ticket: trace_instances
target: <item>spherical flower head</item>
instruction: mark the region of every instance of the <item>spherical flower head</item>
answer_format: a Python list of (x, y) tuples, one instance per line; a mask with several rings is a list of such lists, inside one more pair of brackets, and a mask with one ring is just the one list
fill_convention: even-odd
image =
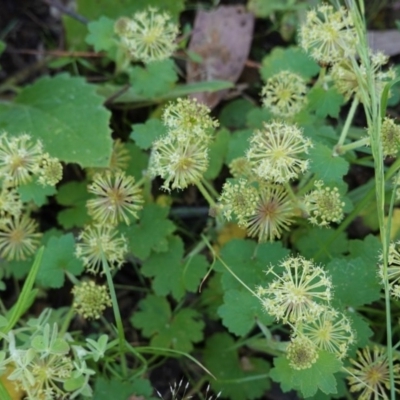
[(117, 35), (119, 35), (122, 45), (133, 58), (143, 61), (145, 63), (162, 60), (170, 57), (177, 47), (176, 42), (176, 38), (179, 32), (178, 26), (172, 22), (171, 16), (168, 13), (159, 11), (157, 8), (150, 7), (146, 10), (135, 13), (131, 19), (123, 18), (117, 21), (114, 28)]
[(40, 164), (38, 168), (37, 173), (39, 177), (38, 182), (44, 186), (55, 186), (62, 179), (63, 171), (62, 165), (58, 159), (50, 156), (47, 152), (42, 157)]
[(258, 198), (256, 206), (252, 215), (247, 218), (247, 232), (250, 237), (257, 237), (259, 242), (272, 241), (277, 238), (281, 237), (282, 231), (287, 231), (293, 220), (295, 214), (293, 204), (284, 187), (277, 185), (259, 185)]
[(248, 220), (256, 211), (259, 196), (256, 188), (243, 178), (237, 181), (232, 180), (225, 183), (219, 201), (219, 208), (226, 220), (229, 221), (234, 217), (239, 226), (246, 229), (248, 225)]
[(7, 187), (6, 185), (3, 185), (0, 194), (0, 217), (2, 218), (12, 216), (17, 216), (21, 214), (23, 206), (22, 202), (18, 193), (16, 189), (11, 187)]
[(95, 225), (95, 226), (86, 226), (79, 236), (80, 242), (76, 244), (76, 248), (75, 255), (82, 260), (84, 265), (88, 271), (94, 274), (103, 273), (103, 260), (104, 258), (108, 261), (110, 269), (120, 268), (125, 260), (125, 256), (128, 250), (126, 238), (122, 235), (118, 237), (118, 233), (113, 226)]
[[(389, 245), (388, 257), (387, 276), (388, 284), (389, 282), (390, 294), (395, 298), (400, 300), (400, 251), (399, 253), (400, 245), (400, 241), (395, 242), (391, 242)], [(382, 284), (384, 284), (385, 278), (383, 260), (383, 256), (381, 253), (379, 256), (380, 263), (378, 272), (381, 279)]]
[(381, 136), (383, 156), (396, 157), (400, 149), (400, 126), (396, 124), (393, 119), (386, 117), (383, 121), (381, 127)]
[(98, 319), (107, 307), (111, 307), (112, 303), (107, 287), (104, 285), (98, 285), (92, 281), (85, 282), (73, 287), (72, 292), (74, 296), (73, 305), (74, 310), (85, 319)]
[(9, 138), (6, 132), (0, 136), (0, 179), (2, 179), (10, 186), (17, 186), (29, 182), (40, 164), (43, 150), (42, 145), (40, 141), (33, 142), (30, 136), (26, 134)]
[(195, 99), (186, 99), (178, 98), (175, 102), (171, 102), (164, 110), (162, 118), (164, 125), (170, 129), (169, 135), (174, 135), (179, 140), (186, 141), (188, 136), (193, 137), (201, 138), (206, 141), (211, 141), (213, 130), (219, 126), (218, 122), (210, 117), (210, 109), (205, 105), (200, 103)]
[(331, 222), (338, 223), (344, 218), (343, 209), (345, 204), (342, 200), (337, 187), (332, 188), (328, 187), (324, 187), (324, 183), (321, 181), (316, 181), (314, 184), (316, 189), (304, 197), (304, 203), (306, 211), (309, 215), (308, 220), (314, 225), (328, 227)]
[[(335, 64), (334, 64), (330, 70), (330, 75), (337, 91), (343, 95), (346, 101), (354, 96), (361, 102), (363, 102), (363, 92), (367, 89), (363, 86), (367, 80), (367, 72), (364, 65), (356, 65), (350, 60), (345, 59)], [(386, 71), (382, 71), (382, 66), (388, 62), (388, 58), (381, 53), (370, 54), (371, 61), (371, 65), (373, 73), (375, 85), (375, 94), (379, 99), (386, 83), (394, 79), (396, 75), (394, 70), (390, 69)]]
[(108, 168), (110, 170), (113, 172), (120, 170), (125, 170), (128, 168), (129, 162), (131, 158), (129, 152), (124, 143), (120, 139), (116, 139), (113, 143), (113, 146), (110, 161)]
[(291, 367), (296, 370), (302, 370), (310, 368), (317, 361), (318, 357), (318, 350), (315, 344), (309, 339), (302, 336), (298, 336), (294, 338), (293, 337), (287, 348), (287, 358)]
[(292, 179), (298, 178), (299, 174), (307, 171), (310, 161), (299, 158), (308, 152), (312, 145), (311, 140), (304, 137), (301, 130), (296, 126), (274, 121), (268, 124), (265, 122), (263, 130), (256, 130), (250, 140), (250, 147), (247, 152), (246, 156), (251, 165), (253, 170), (260, 178), (277, 183), (285, 183)]
[(297, 74), (287, 70), (283, 70), (269, 78), (262, 89), (263, 105), (275, 115), (284, 118), (289, 118), (301, 111), (307, 102), (307, 98), (305, 96), (307, 92), (307, 87), (303, 78)]
[(314, 319), (301, 324), (296, 329), (296, 335), (298, 330), (302, 336), (304, 336), (311, 340), (319, 349), (323, 349), (336, 355), (339, 360), (346, 356), (349, 347), (354, 341), (354, 334), (348, 318), (343, 314), (329, 307), (327, 307), (323, 312), (317, 315)]
[(305, 23), (301, 27), (299, 32), (300, 40), (300, 46), (307, 52), (317, 61), (326, 64), (335, 63), (349, 57), (355, 55), (358, 39), (352, 18), (346, 9), (342, 7), (336, 10), (331, 5), (325, 4), (321, 4), (317, 9), (309, 11), (307, 14)]
[(314, 265), (312, 261), (307, 260), (300, 256), (296, 257), (289, 257), (280, 263), (279, 268), (271, 267), (266, 273), (273, 275), (276, 279), (265, 288), (262, 287), (258, 288), (258, 294), (261, 298), (262, 303), (267, 312), (279, 321), (294, 323), (313, 320), (319, 314), (323, 312), (331, 299), (331, 292), (332, 284), (331, 279), (321, 267)]
[(154, 142), (150, 159), (149, 173), (154, 177), (159, 176), (164, 179), (163, 189), (167, 191), (171, 189), (183, 189), (201, 180), (209, 165), (208, 150), (208, 143), (200, 138), (192, 138), (188, 137), (186, 141), (178, 140), (174, 134), (168, 134)]
[[(361, 351), (357, 351), (357, 360), (351, 359), (349, 360), (354, 367), (348, 368), (349, 376), (347, 377), (350, 387), (350, 392), (360, 392), (357, 398), (361, 400), (368, 400), (372, 398), (377, 399), (379, 398), (388, 399), (388, 391), (390, 387), (390, 380), (388, 359), (386, 349), (375, 346), (373, 348), (367, 347)], [(394, 365), (395, 383), (399, 384), (399, 377), (400, 368), (398, 364)]]
[(27, 215), (25, 214), (21, 214), (12, 216), (4, 220), (0, 226), (0, 253), (2, 257), (10, 261), (15, 260), (24, 260), (34, 254), (40, 242), (41, 233), (37, 232), (38, 224)]
[(134, 218), (138, 218), (137, 212), (142, 209), (143, 200), (140, 187), (136, 186), (134, 178), (130, 176), (126, 176), (124, 172), (116, 170), (116, 172), (106, 171), (103, 173), (99, 173), (94, 176), (93, 181), (88, 187), (88, 191), (97, 197), (87, 201), (88, 212), (93, 218), (97, 222), (101, 224), (108, 224), (115, 225), (122, 221), (129, 225), (130, 221), (129, 216), (133, 216)]

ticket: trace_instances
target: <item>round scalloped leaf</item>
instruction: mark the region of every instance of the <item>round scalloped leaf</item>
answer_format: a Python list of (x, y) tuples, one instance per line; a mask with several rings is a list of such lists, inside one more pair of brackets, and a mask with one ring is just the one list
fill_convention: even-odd
[(66, 163), (77, 163), (84, 167), (107, 167), (111, 155), (112, 145), (111, 132), (109, 127), (110, 113), (102, 104), (104, 99), (96, 93), (96, 87), (87, 83), (83, 78), (73, 77), (66, 74), (61, 74), (54, 77), (43, 77), (21, 91), (12, 103), (0, 103), (0, 127), (4, 129), (11, 134), (28, 133), (35, 139), (40, 139), (46, 151)]

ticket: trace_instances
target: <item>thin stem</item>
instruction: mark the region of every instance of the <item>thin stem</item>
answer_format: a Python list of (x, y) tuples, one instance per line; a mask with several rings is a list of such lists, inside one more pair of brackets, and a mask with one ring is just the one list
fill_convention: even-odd
[(366, 137), (350, 143), (340, 146), (336, 146), (334, 150), (336, 156), (337, 155), (341, 155), (350, 150), (351, 150), (368, 145), (369, 143), (369, 139), (370, 138)]
[(121, 360), (122, 369), (124, 376), (128, 375), (127, 363), (126, 359), (125, 348), (126, 342), (125, 338), (123, 325), (118, 304), (117, 298), (109, 265), (103, 252), (102, 256), (102, 260), (103, 270), (106, 276), (111, 298), (114, 315), (117, 327), (119, 342), (119, 349)]
[(352, 103), (344, 125), (336, 147), (340, 147), (343, 145), (347, 135), (349, 129), (353, 120), (359, 101), (357, 97), (354, 97), (353, 101)]
[(196, 185), (198, 189), (206, 200), (210, 206), (210, 207), (215, 208), (216, 208), (216, 203), (210, 195), (206, 188), (203, 185), (200, 181), (199, 179), (196, 183)]

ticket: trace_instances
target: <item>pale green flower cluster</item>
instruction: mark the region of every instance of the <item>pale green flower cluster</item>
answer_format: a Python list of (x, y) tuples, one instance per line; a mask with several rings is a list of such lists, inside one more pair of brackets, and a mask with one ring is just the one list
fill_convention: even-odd
[(300, 173), (307, 172), (309, 165), (309, 161), (303, 157), (313, 145), (310, 139), (305, 138), (300, 128), (295, 125), (288, 124), (281, 122), (274, 121), (270, 123), (264, 123), (263, 129), (255, 131), (250, 140), (250, 146), (246, 154), (246, 156), (252, 167), (253, 172), (260, 178), (269, 182), (278, 183), (285, 183), (298, 178)]
[(392, 118), (386, 117), (383, 121), (381, 127), (381, 131), (382, 147), (383, 155), (387, 157), (395, 157), (398, 155), (400, 148), (400, 126), (396, 124)]
[(168, 130), (167, 134), (153, 142), (149, 171), (152, 176), (159, 176), (164, 179), (163, 189), (168, 191), (171, 189), (184, 189), (190, 185), (199, 183), (208, 167), (209, 147), (213, 139), (214, 128), (218, 127), (218, 122), (212, 119), (209, 115), (210, 111), (206, 106), (199, 103), (195, 100), (187, 99), (179, 99), (174, 103), (169, 104), (164, 111), (163, 116), (163, 121)]
[[(89, 384), (89, 379), (95, 372), (87, 367), (85, 359), (90, 358), (89, 352), (80, 346), (71, 345), (69, 337), (59, 333), (57, 324), (44, 323), (39, 325), (27, 325), (19, 338), (19, 331), (10, 331), (3, 339), (7, 345), (7, 349), (0, 352), (0, 374), (8, 373), (6, 379), (12, 382), (18, 390), (24, 391), (27, 400), (49, 400), (70, 398), (74, 399), (80, 395), (87, 396), (92, 396), (92, 390)], [(85, 358), (81, 356), (85, 354)]]
[(301, 256), (287, 258), (280, 263), (278, 267), (271, 266), (266, 273), (274, 279), (265, 287), (259, 286), (256, 291), (256, 295), (260, 299), (265, 310), (279, 321), (290, 325), (293, 331), (291, 341), (287, 349), (287, 356), (293, 369), (307, 369), (317, 360), (319, 349), (333, 353), (339, 360), (346, 356), (349, 347), (354, 341), (354, 334), (348, 318), (343, 314), (330, 307), (330, 302), (332, 298), (332, 280), (322, 267), (317, 265)]
[(52, 157), (44, 151), (42, 144), (39, 140), (34, 141), (28, 134), (14, 136), (4, 132), (0, 136), (0, 180), (2, 187), (0, 193), (0, 256), (8, 260), (24, 260), (34, 254), (40, 242), (41, 235), (38, 231), (38, 224), (30, 218), (29, 205), (22, 202), (17, 189), (21, 186), (35, 180), (44, 186), (55, 186), (62, 178), (62, 166), (58, 159)]
[(98, 285), (93, 281), (87, 281), (73, 287), (72, 291), (73, 297), (74, 295), (73, 306), (74, 310), (85, 319), (96, 319), (100, 318), (106, 308), (111, 306), (112, 304), (110, 296), (106, 285)]
[(307, 88), (305, 80), (299, 75), (287, 70), (283, 70), (267, 79), (266, 83), (262, 89), (263, 103), (264, 107), (271, 111), (271, 113), (278, 117), (287, 118), (292, 117), (301, 111), (307, 103), (306, 92), (307, 94)]
[(111, 269), (120, 268), (124, 262), (128, 249), (126, 238), (122, 235), (118, 236), (118, 232), (113, 226), (107, 225), (99, 225), (89, 226), (91, 225), (85, 227), (78, 237), (79, 241), (76, 245), (75, 255), (80, 259), (81, 259), (87, 270), (93, 274), (104, 273), (103, 269), (104, 260), (107, 260)]
[[(396, 299), (400, 299), (400, 241), (399, 241), (389, 243), (388, 259), (387, 274), (387, 278), (390, 290), (390, 294)], [(383, 260), (383, 256), (381, 253), (379, 257), (381, 263), (380, 263), (379, 267), (379, 275), (383, 284), (385, 280)]]
[(324, 187), (324, 183), (321, 181), (316, 181), (314, 184), (316, 189), (304, 197), (304, 207), (308, 214), (308, 220), (314, 225), (325, 227), (332, 223), (338, 223), (344, 218), (343, 209), (345, 204), (342, 200), (337, 187), (332, 188), (328, 187)]
[(153, 7), (148, 7), (147, 10), (137, 12), (130, 18), (123, 17), (116, 21), (115, 26), (115, 31), (119, 38), (123, 47), (132, 59), (143, 61), (145, 63), (162, 60), (170, 57), (177, 47), (176, 40), (179, 31), (178, 27), (172, 20), (170, 15)]

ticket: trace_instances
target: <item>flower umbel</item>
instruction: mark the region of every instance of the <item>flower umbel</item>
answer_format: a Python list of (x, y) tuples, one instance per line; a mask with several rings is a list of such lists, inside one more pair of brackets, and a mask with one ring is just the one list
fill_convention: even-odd
[(4, 184), (0, 192), (0, 217), (2, 218), (12, 216), (18, 216), (22, 211), (23, 205), (18, 193), (15, 188), (8, 188)]
[(285, 323), (289, 322), (293, 323), (312, 320), (319, 314), (324, 311), (326, 306), (331, 301), (331, 293), (332, 283), (330, 278), (321, 267), (314, 265), (312, 261), (307, 260), (300, 256), (296, 257), (290, 257), (281, 262), (279, 267), (284, 270), (279, 275), (274, 271), (279, 268), (270, 267), (267, 273), (273, 275), (277, 278), (265, 288), (261, 287), (257, 288), (257, 294), (261, 300), (264, 307), (269, 314), (275, 316), (278, 321), (281, 320)]
[(4, 220), (0, 226), (0, 255), (10, 261), (15, 260), (24, 260), (35, 252), (40, 242), (41, 233), (37, 233), (38, 224), (27, 215), (25, 214), (12, 216)]
[(135, 13), (131, 19), (125, 18), (118, 20), (115, 25), (115, 31), (120, 38), (122, 44), (127, 51), (132, 57), (147, 63), (162, 60), (168, 58), (176, 50), (176, 45), (175, 41), (179, 31), (178, 26), (172, 22), (170, 15), (150, 6), (147, 10)]
[(103, 255), (109, 263), (110, 268), (120, 268), (124, 262), (127, 251), (127, 241), (123, 235), (117, 237), (118, 233), (113, 226), (98, 225), (94, 226), (88, 226), (83, 230), (79, 236), (80, 242), (76, 244), (76, 249), (75, 253), (77, 257), (81, 259), (88, 271), (94, 274), (103, 273)]
[(308, 160), (303, 160), (299, 157), (308, 151), (308, 149), (312, 147), (312, 143), (310, 139), (304, 137), (301, 130), (296, 126), (278, 122), (274, 122), (267, 124), (265, 122), (263, 130), (256, 130), (250, 140), (250, 147), (247, 152), (246, 156), (252, 166), (253, 171), (260, 177), (266, 180), (281, 183), (287, 182), (292, 179), (296, 179), (300, 172), (305, 172), (308, 168), (309, 163)]
[(104, 285), (98, 285), (92, 281), (84, 282), (79, 285), (73, 287), (72, 292), (74, 296), (73, 307), (75, 311), (85, 319), (98, 319), (102, 315), (104, 310), (112, 305), (111, 299), (106, 286)]
[(265, 85), (262, 89), (263, 105), (273, 113), (274, 115), (282, 117), (291, 117), (297, 114), (304, 107), (307, 102), (305, 95), (307, 91), (307, 87), (303, 78), (297, 74), (287, 70), (283, 70), (267, 80)]
[(317, 361), (318, 357), (318, 350), (315, 344), (309, 339), (302, 336), (298, 336), (293, 338), (287, 348), (287, 358), (289, 361), (289, 365), (294, 369), (299, 370), (308, 369)]
[(337, 62), (343, 59), (350, 57), (356, 53), (356, 46), (358, 42), (358, 37), (355, 30), (353, 21), (351, 16), (346, 9), (342, 7), (335, 11), (333, 6), (326, 4), (322, 4), (316, 10), (312, 10), (307, 13), (306, 20), (300, 29), (300, 46), (316, 60), (319, 62), (328, 64)]
[(120, 221), (124, 221), (128, 226), (130, 222), (129, 215), (138, 218), (137, 212), (142, 209), (143, 200), (140, 188), (136, 186), (134, 178), (130, 176), (126, 176), (124, 172), (116, 170), (116, 172), (106, 171), (103, 173), (97, 173), (93, 179), (93, 183), (88, 186), (88, 191), (98, 197), (87, 201), (88, 214), (92, 216), (95, 221), (101, 224), (109, 224), (116, 225)]
[(335, 354), (340, 360), (346, 355), (349, 345), (354, 342), (354, 334), (349, 321), (347, 317), (332, 308), (328, 307), (322, 312), (316, 316), (313, 320), (302, 323), (297, 326), (295, 331), (311, 340), (317, 347)]
[[(400, 245), (400, 241), (395, 242), (391, 242), (389, 245), (388, 257), (387, 278), (389, 285), (390, 290), (390, 294), (397, 299), (400, 299), (400, 254), (399, 249)], [(380, 253), (380, 259), (381, 263), (379, 266), (379, 275), (383, 283), (385, 280), (384, 272), (383, 257)]]
[[(361, 351), (357, 351), (357, 360), (351, 359), (350, 361), (354, 367), (347, 369), (350, 374), (347, 378), (349, 382), (351, 392), (362, 392), (358, 395), (358, 399), (363, 400), (368, 400), (372, 398), (377, 399), (381, 398), (388, 399), (387, 391), (390, 387), (390, 381), (388, 359), (385, 349), (374, 346), (374, 348), (366, 347)], [(395, 379), (395, 383), (399, 384), (399, 379), (398, 375), (400, 371), (400, 367), (397, 363), (394, 367)], [(400, 392), (397, 388), (396, 392)]]
[(6, 132), (0, 136), (0, 179), (4, 179), (8, 185), (15, 186), (29, 182), (32, 178), (32, 176), (40, 165), (43, 149), (40, 141), (32, 142), (30, 136), (26, 134), (9, 138)]
[(41, 159), (40, 165), (37, 172), (39, 177), (38, 180), (43, 186), (49, 185), (50, 186), (55, 186), (62, 178), (63, 170), (62, 166), (60, 162), (57, 158), (51, 157), (48, 153), (44, 153)]
[(400, 126), (396, 124), (394, 120), (390, 118), (386, 117), (383, 121), (381, 127), (381, 131), (382, 149), (384, 156), (396, 157), (400, 149)]
[(308, 220), (314, 225), (321, 226), (328, 226), (331, 222), (338, 223), (344, 218), (343, 210), (344, 204), (341, 199), (338, 188), (324, 187), (324, 183), (321, 181), (316, 181), (314, 184), (316, 189), (304, 197), (304, 204), (308, 214), (309, 214)]
[(259, 194), (257, 204), (252, 215), (247, 218), (247, 232), (250, 237), (257, 237), (259, 242), (270, 241), (281, 237), (281, 232), (288, 229), (294, 217), (294, 208), (291, 200), (282, 186), (276, 185), (260, 185), (258, 192)]

